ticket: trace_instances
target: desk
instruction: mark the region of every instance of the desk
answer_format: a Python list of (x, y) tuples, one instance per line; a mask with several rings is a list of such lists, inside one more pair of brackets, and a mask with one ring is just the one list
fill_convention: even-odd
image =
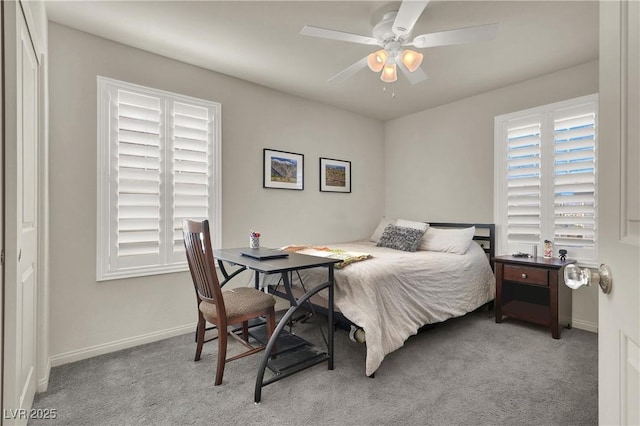
[[(259, 273), (268, 274), (280, 273), (285, 290), (290, 302), (291, 306), (279, 322), (272, 336), (267, 343), (263, 357), (260, 364), (256, 381), (254, 400), (258, 404), (261, 400), (261, 389), (265, 386), (303, 369), (327, 360), (329, 370), (333, 370), (334, 345), (333, 330), (334, 272), (334, 265), (342, 260), (294, 253), (290, 253), (288, 257), (261, 260), (255, 259), (241, 254), (242, 248), (214, 250), (214, 256), (218, 261), (221, 271), (225, 279), (220, 285), (225, 284), (243, 270), (249, 269), (256, 272), (255, 277), (256, 288), (258, 287)], [(265, 380), (264, 374), (270, 359), (271, 353), (281, 332), (298, 308), (314, 295), (325, 288), (328, 288), (328, 328), (327, 353), (320, 356), (316, 356), (308, 362), (298, 362), (297, 366), (287, 373), (279, 374)], [(328, 281), (309, 290), (301, 298), (296, 298), (293, 294), (289, 277), (289, 272), (306, 268), (327, 267), (328, 271)], [(224, 262), (242, 267), (232, 274), (228, 274), (224, 267)]]

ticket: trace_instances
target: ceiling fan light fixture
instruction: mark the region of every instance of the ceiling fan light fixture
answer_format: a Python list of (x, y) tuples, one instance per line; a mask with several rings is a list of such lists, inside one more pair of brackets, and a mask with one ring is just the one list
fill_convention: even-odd
[(367, 62), (370, 69), (375, 72), (380, 72), (383, 68), (387, 60), (388, 55), (384, 48), (368, 55)]
[(397, 79), (397, 68), (395, 63), (390, 63), (392, 64), (386, 63), (388, 64), (385, 64), (380, 77), (383, 82), (388, 83), (392, 83), (396, 81)]
[(416, 71), (420, 66), (422, 62), (424, 56), (422, 53), (407, 49), (402, 52), (401, 57), (401, 61), (410, 72)]
[(393, 82), (397, 80), (397, 65), (412, 86), (428, 78), (421, 68), (423, 54), (414, 50), (403, 48), (419, 49), (460, 44), (478, 41), (493, 40), (501, 24), (497, 23), (448, 30), (418, 35), (409, 40), (415, 24), (422, 14), (430, 0), (402, 0), (399, 9), (385, 13), (381, 20), (373, 27), (372, 37), (352, 33), (307, 25), (300, 31), (302, 35), (378, 47), (374, 48), (378, 50), (365, 56), (342, 71), (330, 78), (329, 82), (337, 83), (345, 80), (367, 67), (377, 73), (382, 72), (380, 79), (385, 82)]

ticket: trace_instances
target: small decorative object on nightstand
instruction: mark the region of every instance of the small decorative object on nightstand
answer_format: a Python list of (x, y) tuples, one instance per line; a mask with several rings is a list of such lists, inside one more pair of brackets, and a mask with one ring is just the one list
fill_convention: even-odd
[(550, 240), (544, 240), (544, 258), (548, 259), (552, 258), (552, 254), (553, 244)]
[(567, 250), (561, 249), (559, 251), (559, 256), (560, 260), (564, 262), (566, 260)]
[(566, 265), (572, 264), (576, 261), (569, 259), (525, 258), (509, 256), (495, 256), (496, 290), (495, 319), (497, 323), (502, 322), (504, 316), (539, 324), (551, 328), (552, 338), (560, 339), (560, 325), (571, 328), (571, 318), (572, 298), (571, 289), (563, 284), (563, 270)]

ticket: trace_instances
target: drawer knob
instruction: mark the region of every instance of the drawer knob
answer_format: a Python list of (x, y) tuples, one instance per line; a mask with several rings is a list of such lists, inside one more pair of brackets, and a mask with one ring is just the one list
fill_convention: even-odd
[(528, 278), (527, 277), (527, 274), (524, 273), (520, 276), (524, 279)]

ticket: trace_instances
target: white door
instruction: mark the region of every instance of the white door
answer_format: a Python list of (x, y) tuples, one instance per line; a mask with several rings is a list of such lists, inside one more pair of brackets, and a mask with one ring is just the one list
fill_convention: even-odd
[[(4, 289), (4, 251), (5, 253), (3, 228), (4, 220), (4, 163), (3, 150), (0, 148), (0, 289)], [(4, 127), (2, 123), (4, 115), (3, 102), (0, 102), (0, 131), (4, 136)], [(4, 311), (3, 292), (0, 290), (0, 318), (4, 318)], [(4, 376), (2, 372), (4, 364), (4, 357), (1, 349), (0, 351), (0, 377)], [(0, 320), (0, 348), (2, 347), (3, 337), (3, 321)], [(3, 66), (0, 66), (0, 83), (4, 81), (5, 72)], [(0, 383), (0, 407), (3, 407), (3, 387)], [(4, 44), (4, 31), (0, 31), (0, 46)], [(3, 85), (0, 84), (0, 100), (4, 99)], [(0, 141), (5, 141), (1, 136)], [(3, 420), (0, 420), (1, 425)]]
[(640, 2), (635, 1), (600, 1), (600, 8), (599, 149), (598, 162), (600, 260), (610, 266), (613, 279), (612, 292), (607, 295), (600, 292), (599, 305), (599, 423), (606, 425), (640, 425), (640, 213), (640, 33)]
[(3, 416), (6, 423), (26, 423), (25, 413), (31, 408), (36, 387), (36, 342), (37, 316), (37, 262), (38, 244), (37, 211), (38, 204), (37, 189), (38, 126), (39, 64), (20, 4), (16, 2), (3, 2), (4, 12), (3, 22), (5, 55), (4, 86), (6, 100), (5, 109), (5, 192), (6, 196), (5, 225), (6, 248), (4, 311), (4, 351)]

